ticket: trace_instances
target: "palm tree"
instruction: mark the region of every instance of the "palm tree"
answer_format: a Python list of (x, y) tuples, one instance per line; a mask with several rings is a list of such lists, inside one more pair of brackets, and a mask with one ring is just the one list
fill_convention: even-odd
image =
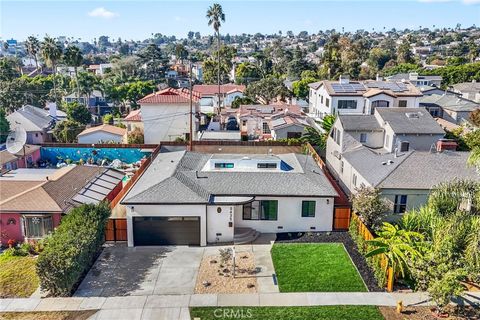
[(82, 53), (78, 47), (76, 46), (68, 46), (64, 54), (64, 59), (65, 63), (69, 66), (73, 66), (75, 69), (75, 78), (77, 86), (77, 97), (80, 98), (80, 92), (78, 80), (78, 67), (80, 67), (81, 66), (83, 62), (83, 58)]
[(26, 41), (25, 44), (26, 50), (29, 55), (34, 59), (36, 66), (37, 71), (38, 69), (38, 59), (37, 55), (40, 50), (40, 43), (38, 39), (34, 36), (29, 36)]
[(401, 274), (403, 278), (411, 258), (414, 259), (422, 256), (420, 248), (423, 242), (424, 236), (417, 232), (400, 229), (398, 225), (393, 225), (384, 221), (381, 231), (378, 232), (379, 237), (366, 242), (376, 248), (366, 254), (365, 257), (370, 257), (383, 254), (387, 257), (388, 263), (387, 268), (392, 267), (394, 275)]
[(208, 20), (208, 25), (213, 27), (217, 37), (217, 43), (218, 65), (217, 73), (218, 89), (218, 112), (220, 113), (221, 104), (220, 103), (220, 97), (221, 93), (220, 86), (220, 33), (219, 33), (222, 22), (225, 22), (225, 15), (221, 5), (217, 3), (213, 4), (213, 6), (210, 6), (207, 12), (206, 16)]
[(47, 35), (44, 39), (43, 43), (41, 45), (41, 53), (43, 58), (48, 66), (49, 66), (53, 69), (53, 73), (54, 77), (53, 80), (54, 92), (55, 100), (57, 100), (56, 89), (56, 66), (62, 55), (62, 50), (61, 46), (57, 43), (55, 39), (50, 37)]

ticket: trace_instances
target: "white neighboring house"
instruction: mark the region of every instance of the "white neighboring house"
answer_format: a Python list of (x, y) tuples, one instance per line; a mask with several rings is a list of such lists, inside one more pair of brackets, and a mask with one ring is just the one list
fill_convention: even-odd
[(126, 143), (127, 135), (127, 129), (122, 128), (106, 124), (102, 125), (88, 128), (81, 132), (77, 137), (79, 143), (85, 144), (108, 143)]
[(391, 76), (385, 77), (385, 80), (390, 81), (396, 82), (401, 81), (408, 81), (417, 87), (426, 86), (431, 86), (439, 88), (441, 85), (442, 80), (442, 76), (432, 75), (420, 75), (415, 72), (410, 73), (399, 73)]
[(339, 181), (342, 187), (348, 194), (355, 193), (357, 188), (363, 186), (380, 188), (382, 195), (389, 201), (391, 213), (400, 214), (412, 208), (416, 208), (425, 203), (432, 187), (439, 183), (452, 180), (456, 178), (480, 178), (476, 173), (474, 168), (467, 168), (466, 161), (468, 154), (464, 152), (454, 152), (457, 143), (443, 139), (445, 133), (428, 112), (422, 108), (389, 108), (376, 110), (375, 115), (341, 115), (336, 119), (327, 141), (326, 158), (328, 167), (332, 173)]
[(156, 144), (162, 141), (173, 141), (178, 138), (187, 139), (190, 129), (190, 121), (193, 121), (193, 130), (194, 134), (198, 131), (199, 125), (198, 119), (194, 115), (199, 112), (199, 104), (198, 106), (199, 97), (197, 93), (193, 90), (193, 114), (190, 118), (190, 91), (186, 89), (182, 89), (166, 88), (166, 89), (150, 94), (139, 100), (144, 133), (144, 140), (146, 144)]
[[(208, 113), (217, 112), (218, 106), (218, 98), (219, 90), (218, 85), (194, 85), (193, 91), (199, 93), (201, 99), (200, 101), (201, 113)], [(233, 100), (237, 97), (243, 97), (243, 94), (246, 88), (244, 85), (228, 84), (221, 84), (220, 89), (221, 107), (230, 107)]]
[(122, 200), (127, 209), (128, 246), (177, 244), (205, 246), (209, 243), (218, 243), (231, 242), (239, 243), (252, 241), (258, 236), (258, 232), (272, 233), (283, 232), (331, 231), (333, 223), (334, 197), (339, 196), (324, 174), (311, 157), (299, 154), (262, 155), (248, 154), (211, 154), (180, 151), (158, 154), (151, 164)]
[(314, 118), (321, 119), (326, 115), (349, 114), (373, 114), (376, 108), (400, 107), (413, 108), (419, 107), (419, 101), (422, 94), (420, 90), (410, 83), (406, 81), (394, 82), (371, 80), (363, 81), (351, 81), (346, 77), (341, 77), (339, 81), (322, 81), (309, 84), (310, 89), (309, 94), (309, 112)]

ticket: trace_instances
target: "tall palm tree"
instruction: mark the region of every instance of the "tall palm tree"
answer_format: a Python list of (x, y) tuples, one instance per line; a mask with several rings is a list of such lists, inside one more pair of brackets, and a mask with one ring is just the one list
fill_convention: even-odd
[(37, 71), (38, 69), (38, 56), (37, 56), (40, 50), (40, 41), (34, 36), (29, 36), (26, 41), (25, 44), (26, 50), (29, 55), (34, 59), (36, 66)]
[(81, 50), (76, 46), (68, 46), (64, 54), (64, 60), (67, 65), (70, 66), (74, 67), (75, 71), (75, 78), (77, 89), (77, 97), (80, 98), (80, 90), (78, 78), (78, 67), (82, 66), (83, 60), (83, 56)]
[(58, 62), (61, 58), (62, 54), (62, 49), (55, 39), (50, 37), (47, 35), (41, 45), (41, 54), (47, 65), (53, 69), (53, 76), (54, 74), (53, 83), (55, 100), (57, 103), (56, 77), (56, 67)]
[(210, 6), (207, 12), (206, 17), (208, 20), (208, 25), (213, 27), (217, 37), (217, 44), (218, 66), (217, 72), (218, 90), (218, 112), (220, 113), (221, 104), (220, 103), (221, 92), (220, 87), (220, 67), (221, 69), (220, 62), (220, 33), (219, 33), (222, 22), (225, 22), (225, 15), (221, 5), (217, 3), (213, 4), (213, 6)]

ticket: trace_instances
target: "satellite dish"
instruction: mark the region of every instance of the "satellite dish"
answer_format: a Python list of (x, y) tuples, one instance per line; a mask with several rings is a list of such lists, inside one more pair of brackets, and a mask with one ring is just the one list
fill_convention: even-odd
[(6, 147), (9, 153), (14, 154), (16, 154), (22, 150), (25, 144), (27, 139), (27, 135), (25, 130), (21, 127), (16, 127), (15, 129), (10, 132), (7, 138), (6, 143)]

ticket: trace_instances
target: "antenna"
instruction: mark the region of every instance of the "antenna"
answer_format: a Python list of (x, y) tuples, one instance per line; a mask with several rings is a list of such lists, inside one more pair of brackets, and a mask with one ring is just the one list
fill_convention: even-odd
[(23, 148), (23, 154), (25, 162), (25, 166), (28, 167), (27, 164), (27, 160), (25, 156), (25, 149), (24, 147), (27, 139), (27, 135), (25, 130), (21, 127), (17, 126), (14, 130), (11, 131), (7, 137), (6, 144), (7, 151), (12, 154), (16, 154), (22, 150)]

